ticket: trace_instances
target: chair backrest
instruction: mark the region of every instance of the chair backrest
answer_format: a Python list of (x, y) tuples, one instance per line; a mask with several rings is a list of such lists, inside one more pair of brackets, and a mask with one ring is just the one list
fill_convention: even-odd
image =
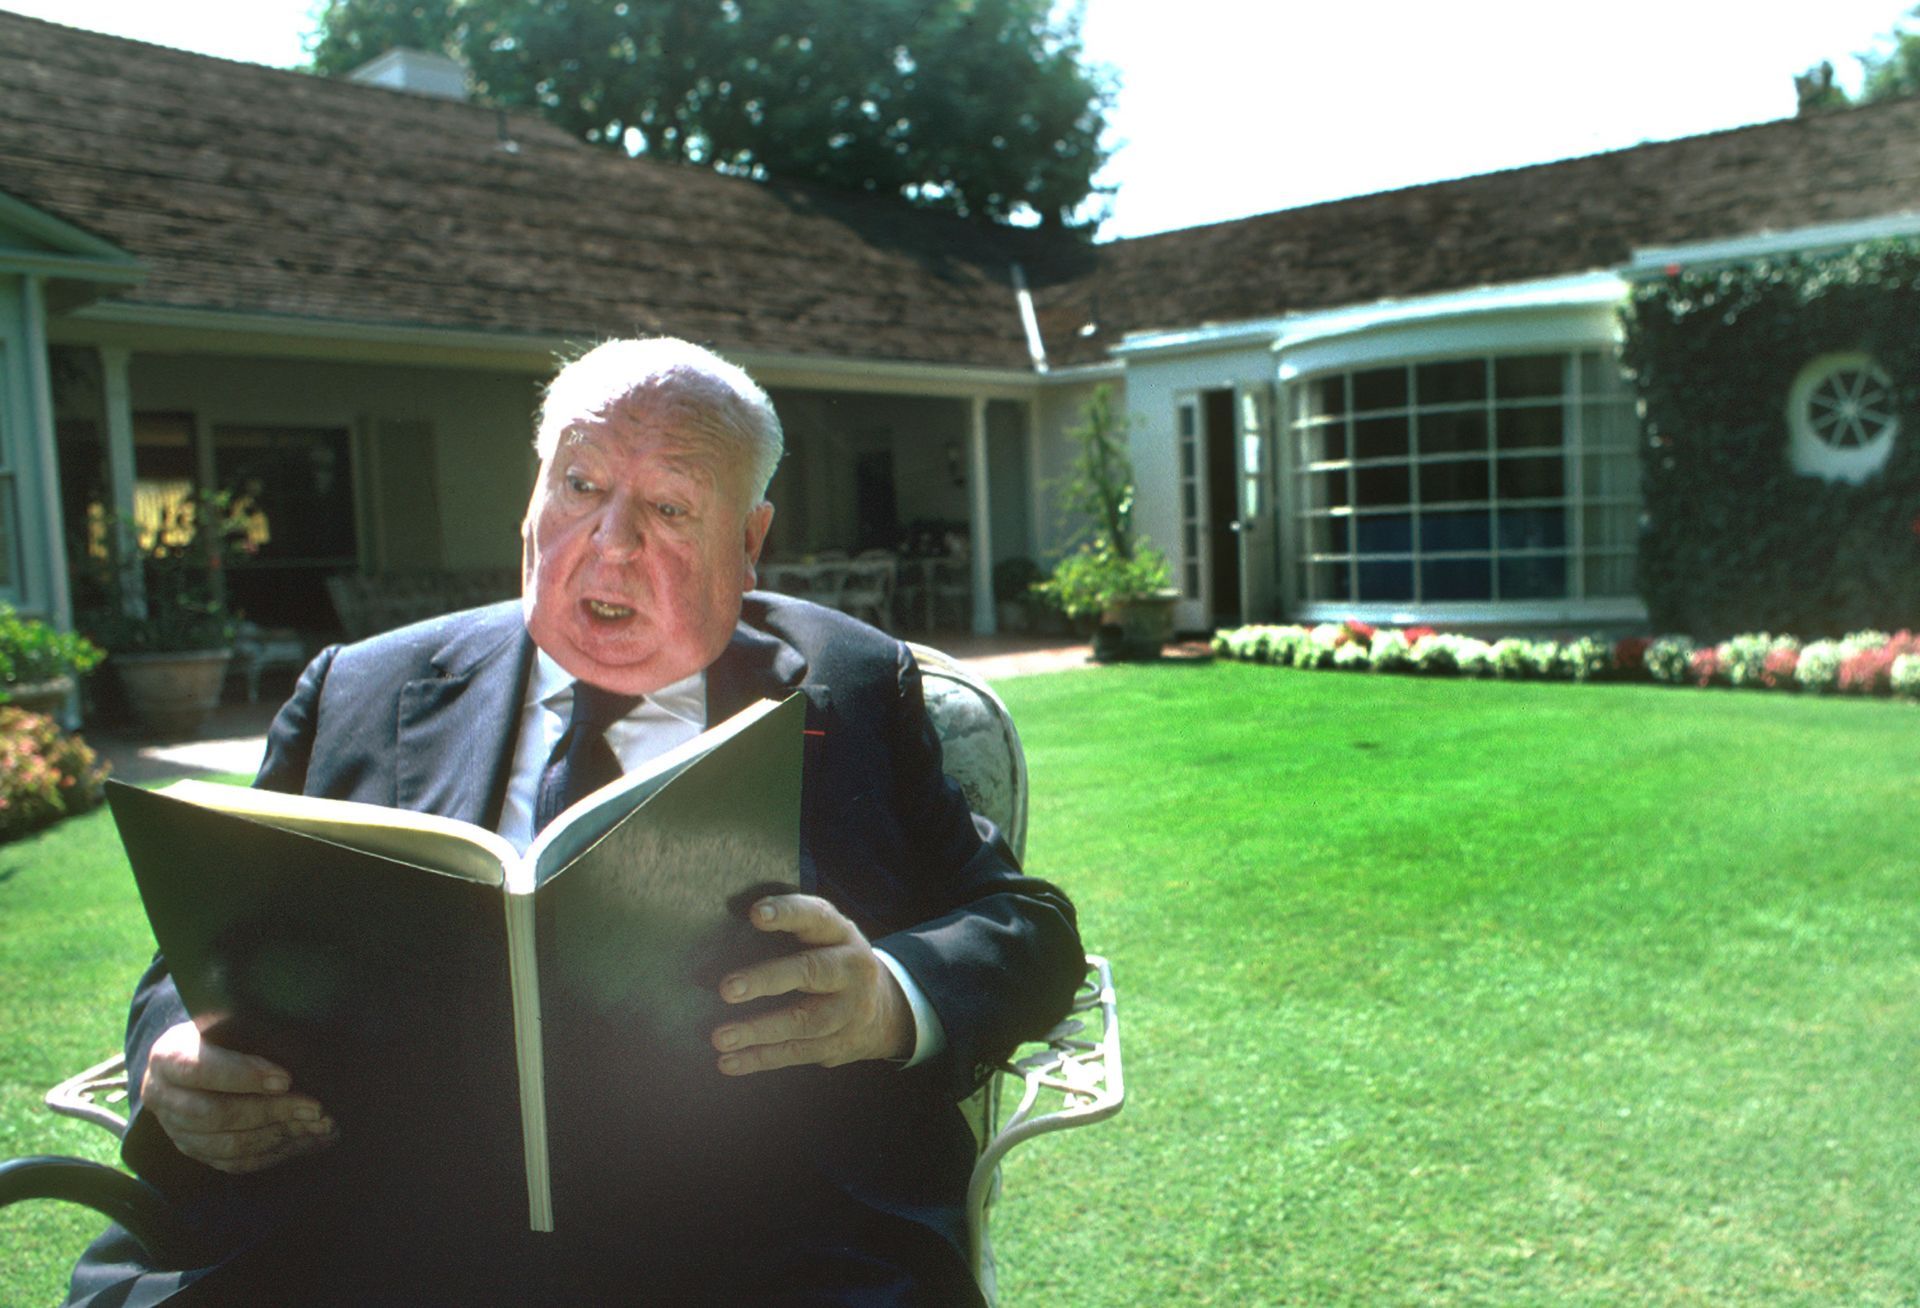
[(986, 683), (948, 655), (927, 645), (909, 644), (922, 672), (927, 709), (942, 743), (944, 771), (960, 785), (973, 811), (996, 823), (1017, 857), (1024, 857), (1028, 799), (1027, 767), (1018, 733), (1005, 705)]

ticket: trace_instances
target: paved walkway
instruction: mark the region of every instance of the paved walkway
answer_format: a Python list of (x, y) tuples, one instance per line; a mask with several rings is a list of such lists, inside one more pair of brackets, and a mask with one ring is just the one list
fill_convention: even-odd
[[(278, 697), (267, 693), (257, 705), (229, 704), (218, 710), (199, 738), (183, 741), (154, 741), (87, 730), (86, 740), (113, 765), (113, 775), (122, 780), (140, 782), (211, 773), (240, 773), (250, 775), (257, 770), (264, 750), (265, 733), (278, 706)], [(1086, 643), (1066, 643), (1071, 637), (978, 637), (957, 633), (937, 633), (928, 640), (989, 681), (1085, 666), (1091, 663), (1091, 649)]]

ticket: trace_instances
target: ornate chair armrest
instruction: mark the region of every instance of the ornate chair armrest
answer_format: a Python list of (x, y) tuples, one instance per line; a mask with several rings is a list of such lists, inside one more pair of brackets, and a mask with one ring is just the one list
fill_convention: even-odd
[(52, 1199), (81, 1204), (95, 1210), (123, 1227), (146, 1248), (159, 1267), (186, 1268), (207, 1262), (207, 1254), (156, 1189), (144, 1181), (106, 1165), (78, 1158), (42, 1155), (0, 1162), (0, 1207), (31, 1199)]
[[(1121, 1110), (1125, 1095), (1116, 997), (1110, 965), (1104, 957), (1088, 955), (1088, 973), (1069, 1016), (1051, 1031), (1043, 1047), (1009, 1064), (1003, 1071), (1024, 1084), (1018, 1105), (986, 1142), (973, 1170), (968, 1193), (968, 1222), (971, 1232), (984, 1232), (984, 1210), (992, 1195), (1000, 1162), (1013, 1147), (1044, 1133), (1088, 1125), (1113, 1116)], [(1057, 1096), (1059, 1107), (1040, 1112), (1043, 1095)], [(1088, 1032), (1088, 1021), (1097, 1013), (1100, 1026), (1097, 1036)]]
[(126, 1099), (127, 1081), (124, 1054), (115, 1055), (65, 1080), (47, 1092), (44, 1102), (52, 1111), (98, 1125), (110, 1131), (118, 1138), (123, 1138), (127, 1129), (126, 1116), (104, 1105), (122, 1103)]

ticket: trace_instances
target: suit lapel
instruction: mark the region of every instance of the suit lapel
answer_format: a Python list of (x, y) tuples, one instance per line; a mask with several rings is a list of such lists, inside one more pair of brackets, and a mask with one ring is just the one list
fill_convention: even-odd
[[(809, 667), (799, 652), (778, 637), (740, 622), (723, 654), (707, 670), (707, 724), (715, 726), (761, 698), (779, 700), (801, 685)], [(826, 711), (825, 687), (807, 686), (809, 727), (816, 727), (815, 716)]]
[(500, 606), (434, 655), (435, 676), (407, 683), (400, 695), (396, 768), (396, 802), (399, 807), (462, 819), (492, 829), (496, 824), (512, 765), (526, 683), (532, 661), (532, 647), (516, 604)]

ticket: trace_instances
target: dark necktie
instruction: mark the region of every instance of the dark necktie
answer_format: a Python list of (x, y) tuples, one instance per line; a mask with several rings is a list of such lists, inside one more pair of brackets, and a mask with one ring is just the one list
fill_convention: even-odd
[(628, 714), (644, 697), (637, 695), (622, 695), (576, 680), (570, 722), (554, 748), (541, 777), (534, 808), (535, 835), (573, 803), (621, 776), (623, 771), (605, 735), (608, 727)]

